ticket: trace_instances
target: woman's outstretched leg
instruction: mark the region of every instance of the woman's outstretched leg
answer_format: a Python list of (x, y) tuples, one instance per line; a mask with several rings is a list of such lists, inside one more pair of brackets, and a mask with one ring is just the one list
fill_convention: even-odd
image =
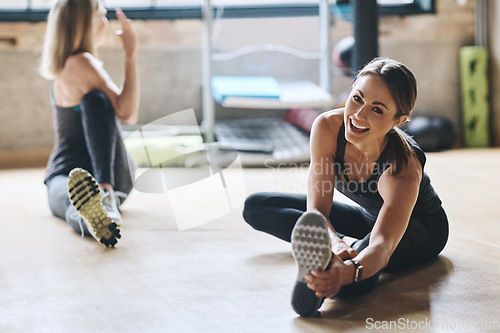
[(59, 175), (50, 179), (47, 184), (49, 207), (54, 216), (61, 218), (67, 222), (77, 234), (84, 236), (90, 236), (88, 229), (81, 216), (70, 203), (68, 192), (68, 176), (64, 175)]
[(269, 234), (288, 242), (291, 242), (291, 233), (299, 217), (303, 214), (306, 209), (306, 195), (298, 194), (292, 194), (269, 192), (251, 194), (246, 200), (243, 212), (243, 216), (246, 222), (255, 229)]
[(114, 246), (120, 237), (120, 230), (114, 221), (109, 217), (102, 204), (102, 199), (96, 182), (88, 172), (79, 168), (75, 168), (69, 176), (63, 175), (59, 175), (52, 178), (47, 182), (49, 205), (52, 212), (55, 216), (65, 220), (73, 229), (76, 233), (85, 236), (92, 236), (106, 246)]
[[(262, 192), (250, 195), (246, 200), (243, 212), (243, 216), (246, 222), (255, 229), (272, 235), (288, 242), (291, 242), (291, 233), (298, 219), (306, 211), (307, 199), (305, 194), (294, 194), (270, 192)], [(333, 201), (332, 205), (329, 220), (335, 229), (340, 238), (346, 235), (357, 238), (362, 238), (370, 232), (374, 222), (364, 209), (359, 207)]]
[[(313, 316), (324, 301), (316, 297), (314, 292), (307, 287), (303, 279), (308, 270), (315, 269), (324, 270), (330, 259), (326, 256), (322, 256), (320, 261), (315, 259), (324, 247), (330, 248), (329, 234), (325, 224), (330, 222), (334, 227), (339, 237), (346, 235), (360, 239), (351, 246), (359, 253), (368, 246), (370, 233), (374, 223), (373, 217), (360, 207), (336, 202), (332, 203), (330, 215), (328, 220), (314, 212), (306, 212), (307, 204), (306, 195), (278, 193), (257, 193), (248, 197), (245, 203), (243, 215), (247, 223), (257, 230), (265, 232), (286, 241), (291, 241), (299, 271), (297, 281), (292, 294), (292, 306), (299, 315), (306, 316)], [(338, 296), (348, 297), (365, 293), (373, 289), (377, 283), (379, 274), (356, 284), (343, 287)]]
[[(439, 209), (437, 212), (423, 216), (415, 215), (411, 217), (406, 231), (391, 257), (387, 266), (379, 272), (374, 275), (355, 284), (343, 286), (337, 296), (341, 298), (347, 298), (364, 294), (374, 289), (377, 284), (381, 272), (394, 272), (403, 271), (417, 266), (430, 261), (437, 257), (444, 247), (448, 238), (448, 223), (446, 215), (443, 209)], [(371, 232), (364, 237), (353, 243), (352, 247), (359, 253), (368, 246)]]

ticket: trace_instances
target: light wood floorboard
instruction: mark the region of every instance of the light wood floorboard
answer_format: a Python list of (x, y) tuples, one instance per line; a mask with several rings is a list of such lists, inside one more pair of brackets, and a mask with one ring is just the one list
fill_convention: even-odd
[[(408, 272), (395, 275), (385, 275), (374, 292), (353, 301), (327, 300), (323, 306), (321, 318), (305, 319), (297, 317), (289, 305), (291, 288), (294, 282), (295, 268), (289, 244), (253, 230), (243, 222), (241, 204), (228, 214), (209, 223), (183, 231), (177, 229), (171, 198), (166, 194), (147, 194), (134, 191), (123, 209), (122, 238), (115, 249), (106, 249), (91, 239), (81, 239), (62, 221), (52, 216), (48, 207), (42, 169), (0, 170), (0, 332), (366, 332), (378, 325), (393, 325), (389, 332), (483, 332), (500, 330), (500, 224), (499, 181), (500, 149), (484, 150), (458, 150), (428, 154), (427, 170), (448, 214), (450, 221), (450, 237), (447, 247), (436, 261)], [(306, 168), (243, 169), (245, 194), (261, 191), (305, 192)], [(188, 182), (193, 171), (189, 169), (168, 169), (169, 175)], [(195, 202), (188, 200), (176, 208), (190, 209), (203, 219), (207, 212), (199, 209)]]

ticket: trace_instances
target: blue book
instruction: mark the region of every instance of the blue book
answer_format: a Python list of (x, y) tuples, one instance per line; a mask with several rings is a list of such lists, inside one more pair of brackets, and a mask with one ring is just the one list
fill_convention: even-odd
[(279, 99), (281, 91), (277, 80), (272, 77), (266, 76), (214, 76), (212, 79), (212, 92), (214, 97), (217, 102), (221, 103), (228, 97), (243, 97), (264, 98)]

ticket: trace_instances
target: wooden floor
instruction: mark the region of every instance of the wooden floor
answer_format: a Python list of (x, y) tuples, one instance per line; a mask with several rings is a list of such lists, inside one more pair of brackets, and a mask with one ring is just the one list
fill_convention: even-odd
[[(399, 332), (475, 332), (500, 331), (500, 177), (500, 150), (455, 150), (428, 155), (427, 169), (449, 215), (451, 232), (449, 242), (439, 259), (425, 266), (403, 274), (384, 276), (378, 288), (370, 294), (350, 302), (329, 300), (322, 306), (322, 318), (305, 319), (297, 317), (289, 305), (291, 288), (294, 282), (295, 268), (289, 244), (252, 230), (241, 218), (241, 204), (228, 214), (209, 223), (183, 231), (177, 229), (175, 212), (181, 209), (194, 211), (203, 223), (211, 207), (200, 210), (194, 199), (178, 203), (165, 194), (146, 194), (135, 191), (123, 208), (122, 238), (115, 249), (105, 249), (92, 239), (81, 239), (62, 221), (52, 216), (48, 208), (42, 169), (0, 170), (0, 332), (321, 332), (362, 332), (376, 330)], [(243, 169), (245, 194), (265, 190), (304, 192), (306, 169), (302, 168)], [(168, 174), (177, 179), (191, 179), (191, 169), (170, 169)]]

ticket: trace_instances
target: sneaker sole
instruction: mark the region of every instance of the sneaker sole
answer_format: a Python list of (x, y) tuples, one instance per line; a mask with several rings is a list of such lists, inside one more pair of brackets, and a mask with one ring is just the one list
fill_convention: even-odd
[(298, 272), (295, 285), (292, 294), (292, 306), (296, 313), (305, 317), (314, 316), (318, 311), (322, 304), (324, 299), (317, 297), (314, 291), (308, 288), (305, 276), (312, 270), (325, 270), (330, 263), (332, 254), (331, 249), (331, 243), (324, 217), (316, 212), (307, 212), (300, 217), (293, 230), (291, 239), (293, 255), (298, 268)]
[(70, 201), (74, 208), (79, 212), (87, 226), (89, 231), (94, 238), (107, 247), (113, 247), (121, 236), (119, 228), (116, 222), (107, 215), (102, 204), (100, 191), (96, 180), (85, 169), (77, 168), (71, 171), (68, 178), (68, 193)]

